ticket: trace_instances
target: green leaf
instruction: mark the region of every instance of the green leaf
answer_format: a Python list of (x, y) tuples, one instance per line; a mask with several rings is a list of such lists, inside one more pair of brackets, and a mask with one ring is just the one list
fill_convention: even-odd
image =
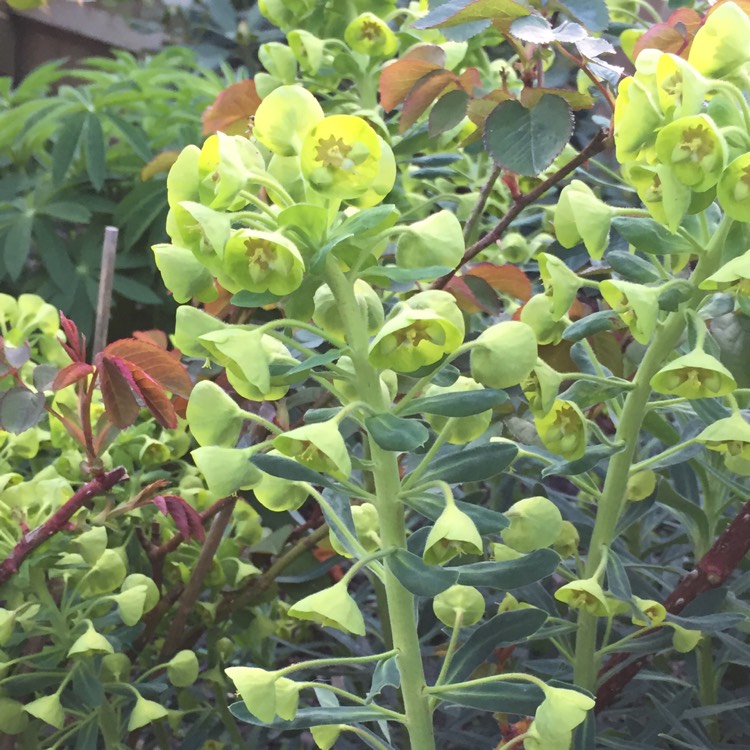
[(387, 686), (399, 687), (401, 682), (401, 678), (397, 663), (397, 658), (394, 656), (377, 664), (374, 670), (370, 689), (365, 699), (368, 704)]
[(608, 554), (606, 567), (607, 575), (607, 588), (616, 598), (624, 601), (629, 602), (632, 596), (632, 591), (626, 570), (620, 558), (610, 549)]
[(542, 477), (553, 476), (575, 476), (586, 472), (594, 468), (599, 462), (608, 458), (624, 449), (624, 445), (620, 446), (597, 445), (592, 447), (588, 447), (585, 453), (581, 458), (571, 461), (558, 461), (545, 467), (542, 472)]
[(650, 218), (640, 218), (624, 216), (617, 216), (612, 219), (612, 225), (621, 237), (637, 249), (643, 252), (656, 255), (671, 254), (695, 253), (695, 246), (682, 236), (673, 234), (663, 225)]
[(492, 443), (471, 448), (458, 450), (433, 461), (423, 477), (424, 482), (440, 480), (453, 484), (465, 482), (480, 481), (488, 479), (501, 473), (511, 464), (518, 452), (517, 446), (507, 443)]
[(375, 708), (352, 706), (315, 707), (298, 709), (295, 718), (289, 722), (279, 719), (269, 723), (262, 722), (250, 713), (244, 703), (240, 701), (230, 705), (229, 710), (238, 720), (258, 726), (262, 726), (280, 730), (298, 730), (320, 725), (333, 724), (383, 721), (383, 712)]
[(22, 214), (14, 221), (6, 235), (4, 250), (4, 264), (9, 276), (15, 281), (20, 277), (31, 249), (31, 240), (33, 224), (33, 216)]
[(580, 380), (573, 383), (564, 393), (560, 395), (561, 399), (575, 402), (581, 409), (585, 409), (594, 405), (602, 403), (618, 395), (622, 394), (624, 390), (623, 385), (619, 384), (615, 381), (610, 384), (603, 384)]
[(618, 317), (614, 311), (608, 310), (604, 310), (588, 315), (576, 321), (565, 329), (562, 338), (568, 341), (576, 342), (600, 332), (605, 331), (612, 330), (614, 326), (614, 322)]
[(43, 393), (34, 393), (24, 388), (13, 388), (4, 392), (0, 398), (0, 427), (8, 432), (19, 434), (39, 423), (44, 415), (45, 398)]
[(458, 582), (463, 585), (491, 588), (497, 590), (509, 590), (521, 587), (535, 582), (552, 574), (556, 569), (560, 561), (559, 555), (551, 549), (540, 549), (516, 559), (511, 560), (474, 563), (445, 569), (457, 572), (458, 576)]
[(551, 24), (543, 17), (539, 15), (533, 14), (531, 15), (519, 18), (513, 21), (510, 27), (510, 31), (511, 35), (524, 41), (536, 44), (549, 44), (555, 40), (555, 35), (553, 32)]
[(656, 268), (648, 261), (632, 253), (623, 251), (610, 251), (606, 254), (605, 259), (614, 271), (627, 280), (640, 283), (647, 283), (659, 281), (660, 277)]
[(294, 481), (303, 481), (311, 484), (331, 487), (331, 482), (321, 474), (289, 458), (264, 454), (256, 454), (251, 457), (252, 463), (265, 472), (273, 476)]
[(256, 308), (271, 304), (274, 304), (283, 298), (268, 292), (254, 293), (247, 290), (241, 290), (233, 295), (231, 299), (231, 304), (239, 307), (248, 308)]
[(146, 162), (150, 161), (154, 155), (149, 143), (148, 137), (143, 129), (127, 121), (110, 111), (106, 111), (106, 116), (123, 135), (137, 155)]
[(335, 236), (346, 235), (353, 236), (358, 238), (371, 236), (388, 227), (393, 226), (400, 215), (395, 206), (390, 204), (382, 204), (358, 211), (343, 221), (335, 230)]
[[(496, 533), (510, 525), (507, 517), (501, 513), (482, 506), (462, 501), (456, 501), (457, 507), (471, 518), (480, 534)], [(425, 494), (410, 494), (403, 499), (406, 504), (428, 519), (436, 521), (445, 508), (445, 502), (441, 495), (424, 493)]]
[(463, 417), (478, 414), (493, 408), (508, 401), (509, 397), (505, 391), (487, 388), (481, 390), (450, 393), (416, 399), (410, 402), (400, 414), (404, 416), (409, 416), (415, 414), (431, 414), (448, 417)]
[(106, 160), (104, 136), (101, 123), (95, 114), (91, 113), (86, 115), (85, 127), (84, 149), (87, 171), (92, 185), (98, 192), (103, 187), (106, 174)]
[[(336, 349), (332, 349), (326, 352), (308, 357), (297, 365), (292, 367), (284, 372), (285, 375), (289, 376), (308, 371), (317, 367), (321, 367), (338, 359), (341, 355), (341, 350)], [(306, 416), (311, 412), (308, 409)]]
[(498, 165), (524, 176), (536, 176), (546, 169), (562, 151), (571, 138), (573, 119), (569, 105), (560, 97), (546, 93), (533, 108), (527, 109), (520, 102), (513, 100), (500, 103), (487, 118), (484, 130), (484, 146)]
[(697, 546), (712, 538), (709, 522), (706, 513), (698, 505), (679, 494), (668, 481), (662, 480), (658, 483), (656, 498), (657, 502), (666, 507), (677, 517), (684, 526), (690, 537)]
[(412, 419), (404, 419), (391, 414), (382, 414), (369, 417), (365, 420), (366, 429), (377, 444), (386, 451), (411, 451), (423, 445), (429, 439), (429, 430), (419, 421)]
[(468, 95), (462, 90), (458, 89), (442, 96), (434, 105), (429, 115), (428, 124), (428, 134), (433, 138), (457, 126), (462, 121), (466, 114)]
[(609, 24), (609, 14), (607, 6), (604, 0), (558, 0), (559, 4), (563, 6), (573, 18), (581, 23), (591, 32), (599, 32), (605, 30)]
[(402, 585), (413, 594), (419, 596), (434, 597), (458, 581), (458, 573), (454, 570), (426, 564), (422, 558), (405, 550), (401, 549), (386, 558), (386, 564)]
[(63, 181), (74, 158), (87, 116), (87, 112), (80, 112), (68, 118), (57, 132), (57, 137), (52, 152), (52, 175), (53, 183), (58, 185)]
[(452, 269), (446, 266), (432, 266), (421, 268), (400, 268), (396, 266), (374, 266), (363, 270), (360, 274), (360, 278), (370, 279), (377, 283), (383, 283), (383, 281), (392, 281), (405, 283), (417, 281), (426, 278), (438, 278), (450, 272)]
[(114, 279), (113, 284), (114, 290), (129, 300), (143, 304), (164, 304), (164, 299), (157, 294), (148, 286), (129, 277), (124, 276), (117, 274)]
[(87, 223), (91, 217), (91, 212), (83, 203), (68, 201), (61, 201), (47, 204), (37, 210), (39, 213), (59, 219), (66, 222), (79, 223)]
[(548, 618), (547, 613), (537, 608), (530, 608), (503, 612), (496, 615), (476, 629), (456, 652), (445, 677), (450, 682), (459, 682), (467, 679), (476, 668), (486, 661), (491, 653), (497, 648), (518, 644), (538, 631)]
[(440, 700), (485, 711), (507, 713), (525, 716), (532, 716), (544, 698), (544, 693), (538, 686), (523, 682), (498, 681), (459, 688), (442, 690), (434, 695)]

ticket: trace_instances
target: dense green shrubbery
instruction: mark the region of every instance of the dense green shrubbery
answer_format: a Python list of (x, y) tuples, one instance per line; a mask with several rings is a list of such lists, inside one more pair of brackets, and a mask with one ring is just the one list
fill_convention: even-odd
[[(153, 246), (157, 267), (179, 306), (172, 341), (185, 363), (153, 332), (114, 342), (89, 363), (75, 325), (34, 296), (0, 300), (4, 342), (0, 423), (5, 427), (0, 508), (12, 522), (1, 546), (0, 711), (22, 747), (229, 746), (297, 747), (303, 731), (321, 748), (463, 748), (470, 744), (534, 750), (738, 746), (749, 739), (742, 715), (719, 714), (719, 705), (744, 706), (747, 615), (748, 430), (745, 361), (738, 347), (746, 321), (750, 210), (748, 195), (747, 13), (734, 2), (719, 3), (704, 15), (684, 8), (648, 31), (635, 3), (452, 2), (441, 6), (337, 3), (336, 25), (310, 1), (264, 0), (258, 7), (289, 39), (259, 50), (266, 72), (226, 88), (203, 115), (207, 141), (179, 152), (166, 180), (168, 242)], [(636, 63), (633, 77), (608, 62), (607, 29)]]

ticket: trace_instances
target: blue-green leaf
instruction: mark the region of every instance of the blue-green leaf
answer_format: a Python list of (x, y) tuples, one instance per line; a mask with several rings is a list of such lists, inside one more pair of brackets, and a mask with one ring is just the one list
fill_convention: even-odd
[(533, 716), (537, 708), (544, 698), (544, 692), (537, 686), (529, 683), (505, 681), (499, 681), (451, 689), (446, 689), (434, 694), (439, 700), (482, 710), (497, 713), (506, 713), (524, 716)]
[(398, 550), (386, 558), (386, 564), (404, 587), (413, 594), (432, 598), (458, 581), (458, 573), (454, 570), (426, 564), (421, 558), (405, 550)]
[(98, 192), (103, 187), (106, 174), (106, 160), (104, 136), (100, 120), (95, 114), (89, 113), (86, 118), (84, 129), (85, 137), (83, 142), (87, 171), (92, 185)]
[(486, 480), (501, 473), (512, 463), (518, 452), (517, 446), (509, 443), (490, 443), (490, 444), (461, 449), (443, 456), (433, 461), (423, 477), (423, 482), (440, 480), (453, 484)]
[(420, 421), (413, 419), (404, 419), (391, 414), (387, 413), (373, 416), (366, 418), (365, 425), (368, 432), (375, 442), (384, 450), (397, 452), (413, 450), (423, 445), (429, 439), (429, 431)]
[(484, 412), (508, 401), (509, 397), (505, 391), (486, 388), (482, 390), (448, 393), (416, 399), (408, 403), (404, 409), (398, 413), (404, 416), (416, 414), (431, 414), (449, 417), (464, 417)]
[(290, 721), (285, 721), (281, 719), (268, 723), (262, 722), (250, 713), (244, 703), (240, 701), (230, 705), (229, 710), (238, 720), (258, 726), (268, 727), (279, 730), (295, 730), (328, 724), (368, 722), (376, 722), (384, 719), (384, 714), (376, 708), (352, 706), (313, 707), (299, 709), (294, 719)]
[(65, 121), (57, 132), (55, 144), (52, 150), (52, 175), (53, 183), (59, 185), (66, 175), (75, 155), (81, 136), (87, 116), (86, 112), (80, 112), (71, 116)]
[(506, 591), (525, 586), (552, 574), (556, 569), (560, 561), (559, 555), (551, 549), (540, 549), (516, 559), (501, 561), (482, 562), (447, 568), (445, 570), (455, 571), (458, 575), (458, 580), (460, 584)]

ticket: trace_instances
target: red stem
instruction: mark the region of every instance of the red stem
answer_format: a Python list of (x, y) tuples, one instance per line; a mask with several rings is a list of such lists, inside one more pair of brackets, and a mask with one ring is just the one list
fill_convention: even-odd
[[(686, 574), (665, 601), (664, 606), (670, 614), (677, 614), (699, 595), (724, 583), (750, 550), (750, 502), (747, 502), (732, 522), (690, 573)], [(596, 712), (600, 711), (614, 702), (624, 687), (640, 670), (651, 656), (644, 655), (630, 663), (604, 681), (597, 691)], [(630, 659), (627, 651), (611, 656), (603, 666), (600, 675), (610, 672), (619, 664)]]
[(48, 520), (23, 536), (0, 566), (0, 587), (15, 574), (25, 559), (36, 549), (55, 534), (62, 530), (76, 512), (95, 496), (107, 492), (115, 485), (129, 478), (124, 467), (118, 467), (111, 471), (95, 477), (77, 490)]

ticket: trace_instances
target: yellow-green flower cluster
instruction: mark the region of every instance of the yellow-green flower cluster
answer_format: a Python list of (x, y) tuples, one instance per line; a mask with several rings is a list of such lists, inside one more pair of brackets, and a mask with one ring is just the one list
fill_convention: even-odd
[(750, 114), (743, 93), (733, 82), (741, 80), (742, 69), (750, 60), (750, 49), (746, 42), (750, 35), (750, 18), (737, 4), (724, 3), (710, 14), (695, 36), (687, 59), (648, 48), (637, 57), (635, 74), (620, 83), (614, 117), (614, 134), (618, 161), (623, 165), (623, 172), (654, 219), (675, 231), (686, 214), (702, 210), (716, 197), (725, 213), (740, 221), (750, 221), (750, 153), (748, 149), (750, 130)]

